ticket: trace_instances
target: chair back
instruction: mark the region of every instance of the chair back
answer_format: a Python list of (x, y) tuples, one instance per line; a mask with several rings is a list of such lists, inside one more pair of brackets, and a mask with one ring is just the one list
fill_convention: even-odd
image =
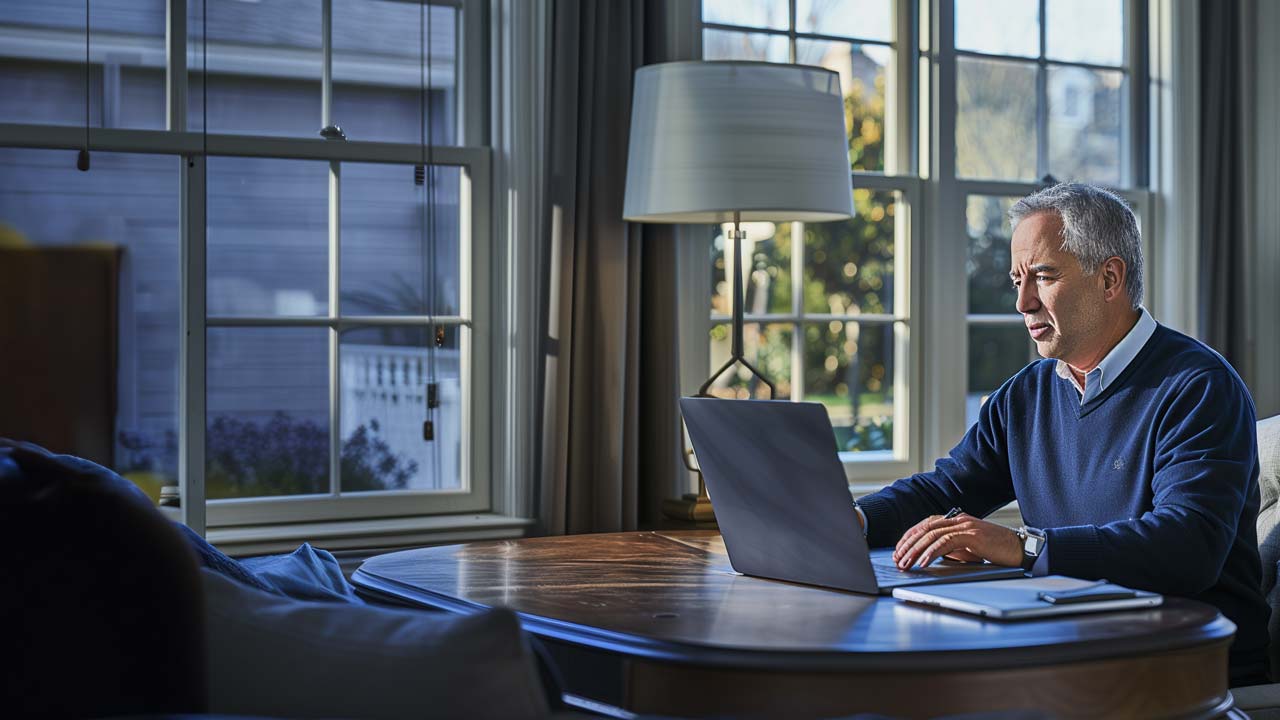
[(1262, 589), (1272, 610), (1269, 626), (1271, 661), (1272, 668), (1280, 671), (1280, 590), (1277, 586), (1277, 565), (1280, 561), (1280, 415), (1257, 422), (1258, 450), (1260, 466), (1259, 481), (1261, 500), (1257, 520), (1257, 534), (1262, 567)]

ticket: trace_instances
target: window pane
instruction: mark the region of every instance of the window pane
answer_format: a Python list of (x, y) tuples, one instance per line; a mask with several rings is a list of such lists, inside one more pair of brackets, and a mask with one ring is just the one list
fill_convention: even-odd
[(838, 447), (841, 451), (880, 451), (893, 449), (894, 400), (894, 325), (890, 323), (833, 322), (806, 324), (804, 328), (804, 400), (821, 403), (826, 406), (836, 431)]
[(799, 32), (807, 32), (865, 39), (891, 41), (893, 37), (892, 9), (890, 0), (797, 0), (797, 20)]
[(214, 157), (208, 159), (207, 197), (207, 313), (212, 316), (245, 315), (313, 316), (327, 315), (328, 237), (328, 162)]
[(1038, 57), (1040, 49), (1039, 36), (1039, 9), (1037, 0), (955, 0), (955, 41), (957, 49), (1004, 55), (1027, 57)]
[(1036, 86), (1036, 68), (1035, 64), (967, 58), (957, 58), (957, 88), (956, 151), (957, 176), (973, 178), (1034, 181), (1037, 177)]
[[(791, 364), (792, 326), (788, 324), (745, 323), (744, 327), (743, 348), (745, 359), (773, 383), (777, 399), (789, 398), (791, 394)], [(708, 391), (715, 397), (745, 399), (769, 399), (769, 388), (741, 365), (737, 364), (719, 377)], [(710, 366), (708, 375), (717, 371), (730, 359), (732, 348), (732, 324), (716, 324), (710, 329)]]
[(788, 41), (786, 37), (759, 33), (743, 33), (709, 29), (703, 31), (703, 58), (709, 60), (747, 60), (789, 63)]
[(857, 45), (849, 43), (799, 39), (797, 43), (797, 63), (819, 66), (838, 72), (843, 92), (847, 132), (849, 139), (851, 165), (854, 170), (880, 172), (884, 170), (886, 136), (890, 129), (886, 127), (885, 112), (886, 67), (893, 63), (893, 51), (888, 47), (876, 45)]
[[(341, 491), (455, 489), (462, 487), (461, 437), (462, 401), (458, 328), (446, 328), (445, 347), (429, 350), (434, 345), (428, 328), (388, 327), (344, 332), (340, 355), (342, 462)], [(424, 440), (424, 423), (427, 418), (427, 386), (433, 376), (438, 384), (440, 406), (433, 411), (433, 440)]]
[(784, 30), (789, 29), (789, 0), (703, 0), (701, 4), (702, 8), (702, 22), (715, 23)]
[(211, 328), (207, 335), (206, 495), (208, 499), (329, 493), (328, 330), (321, 328)]
[[(349, 139), (419, 143), (422, 139), (423, 109), (420, 96), (424, 86), (430, 87), (429, 141), (435, 144), (455, 144), (459, 74), (457, 48), (458, 9), (431, 5), (427, 14), (419, 4), (392, 0), (338, 0), (334, 1), (333, 118)], [(430, 75), (424, 79), (426, 69), (421, 53), (424, 41), (430, 62)]]
[[(179, 159), (174, 157), (93, 152), (91, 172), (76, 170), (76, 151), (0, 148), (0, 247), (13, 254), (0, 258), (0, 298), (10, 292), (18, 292), (17, 308), (0, 299), (0, 314), (15, 313), (9, 320), (37, 319), (38, 324), (17, 337), (0, 332), (7, 383), (54, 383), (41, 407), (5, 408), (1, 415), (40, 413), (58, 427), (81, 428), (75, 441), (67, 445), (46, 440), (53, 450), (86, 456), (112, 467), (157, 499), (161, 484), (177, 484), (179, 306)], [(115, 395), (114, 409), (104, 396), (101, 416), (84, 415), (93, 402), (77, 397), (85, 382), (92, 391)], [(115, 268), (115, 293), (91, 294), (104, 268)], [(4, 267), (20, 261), (25, 268), (49, 267), (50, 272), (24, 271), (18, 279), (3, 273)], [(118, 263), (102, 258), (109, 248), (120, 249)], [(0, 389), (0, 407), (14, 400), (14, 393)], [(59, 354), (52, 367), (41, 346)], [(16, 333), (24, 325), (0, 321), (0, 325)], [(20, 433), (0, 427), (0, 436), (25, 437)], [(114, 364), (115, 374), (102, 373)]]
[[(292, 0), (258, 3), (209, 1), (189, 0), (188, 7), (189, 129), (202, 130), (204, 106), (203, 68), (208, 68), (208, 126), (209, 132), (317, 137), (321, 126), (321, 81), (323, 60), (321, 50), (321, 0)], [(205, 20), (207, 16), (208, 31), (206, 48)]]
[[(745, 290), (744, 314), (791, 313), (791, 293), (792, 223), (747, 222), (740, 225), (746, 236), (740, 256), (751, 257), (750, 273), (744, 278)], [(711, 310), (713, 315), (732, 315), (733, 274), (735, 270), (735, 259), (727, 244), (725, 234), (733, 225), (729, 223), (713, 229), (716, 234), (711, 246), (712, 289)]]
[(1008, 314), (1016, 311), (1016, 295), (1008, 274), (1011, 268), (1010, 243), (1012, 233), (1007, 212), (1018, 199), (1013, 197), (969, 196), (967, 203), (968, 249), (967, 261), (969, 312), (979, 314)]
[(806, 313), (835, 314), (892, 313), (894, 309), (894, 277), (896, 193), (892, 191), (876, 191), (854, 189), (855, 216), (848, 221), (805, 225), (804, 306)]
[[(46, 2), (18, 2), (7, 0), (0, 3), (0, 117), (1, 122), (85, 125), (85, 3), (72, 0), (50, 0)], [(116, 0), (90, 3), (89, 125), (95, 127), (163, 129), (164, 125), (165, 4), (154, 0)]]
[(968, 335), (968, 391), (966, 401), (966, 422), (971, 425), (976, 422), (980, 408), (986, 397), (1035, 358), (1035, 352), (1027, 330), (1022, 325), (994, 326), (971, 326)]
[(1118, 66), (1124, 64), (1124, 0), (1046, 0), (1046, 53), (1049, 59)]
[[(343, 163), (342, 168), (341, 302), (343, 314), (368, 315), (430, 315), (456, 315), (459, 310), (460, 274), (460, 234), (459, 195), (462, 171), (456, 167), (433, 167), (424, 177), (424, 185), (416, 185), (414, 166), (407, 165)], [(427, 179), (433, 180), (432, 202), (429, 215), (423, 211)], [(430, 282), (433, 256), (436, 282)], [(431, 306), (429, 288), (434, 294), (435, 305)], [(424, 236), (424, 228), (431, 228), (431, 233)]]
[(1124, 73), (1119, 71), (1099, 71), (1076, 67), (1050, 66), (1048, 75), (1050, 171), (1061, 180), (1074, 179), (1118, 186), (1122, 179), (1122, 166), (1124, 162), (1122, 120), (1127, 95)]

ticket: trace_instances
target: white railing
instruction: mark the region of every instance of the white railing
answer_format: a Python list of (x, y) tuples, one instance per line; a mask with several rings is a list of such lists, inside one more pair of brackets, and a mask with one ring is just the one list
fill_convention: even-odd
[(428, 351), (424, 348), (344, 344), (341, 348), (340, 375), (341, 389), (341, 432), (344, 442), (363, 424), (371, 436), (381, 439), (402, 462), (417, 462), (418, 472), (408, 480), (408, 489), (455, 489), (461, 486), (461, 397), (458, 350), (436, 350), (435, 361), (440, 405), (434, 412), (434, 440), (424, 441), (423, 426), (427, 416), (426, 396), (429, 377)]

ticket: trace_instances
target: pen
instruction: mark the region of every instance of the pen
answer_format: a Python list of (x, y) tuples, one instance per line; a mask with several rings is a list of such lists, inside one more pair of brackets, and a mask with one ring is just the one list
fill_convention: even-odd
[(959, 507), (952, 507), (943, 517), (943, 519), (951, 519), (956, 517), (963, 513), (963, 510)]

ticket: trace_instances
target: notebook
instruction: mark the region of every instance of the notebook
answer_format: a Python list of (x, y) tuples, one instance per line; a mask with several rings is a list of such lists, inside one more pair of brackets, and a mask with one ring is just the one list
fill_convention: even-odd
[(892, 594), (897, 599), (911, 603), (937, 607), (997, 619), (1020, 619), (1160, 606), (1164, 597), (1156, 593), (1130, 589), (1104, 581), (1093, 581), (1054, 575), (1050, 576), (915, 588), (895, 588)]

